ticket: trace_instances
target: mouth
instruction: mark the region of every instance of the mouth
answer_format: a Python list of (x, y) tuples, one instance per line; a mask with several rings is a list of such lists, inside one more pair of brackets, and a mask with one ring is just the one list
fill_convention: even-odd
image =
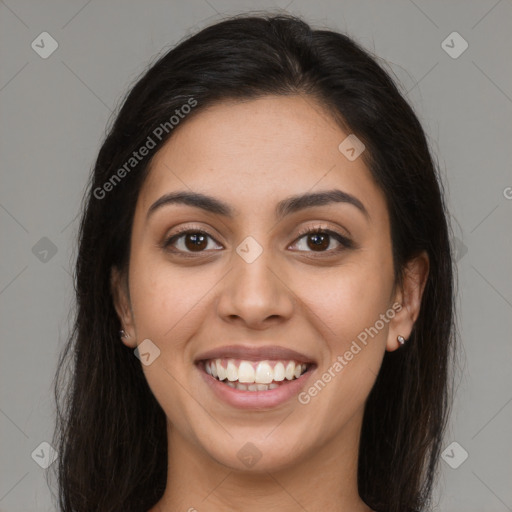
[(195, 363), (203, 379), (217, 398), (235, 407), (249, 409), (269, 409), (289, 401), (303, 389), (317, 366), (316, 362), (310, 357), (295, 351), (276, 346), (259, 347), (238, 345), (216, 349), (202, 354), (196, 358)]
[(217, 358), (201, 361), (200, 366), (203, 371), (221, 383), (233, 389), (250, 392), (265, 391), (276, 389), (298, 379), (313, 367), (313, 363), (303, 363), (293, 360), (269, 360), (255, 361), (236, 359)]

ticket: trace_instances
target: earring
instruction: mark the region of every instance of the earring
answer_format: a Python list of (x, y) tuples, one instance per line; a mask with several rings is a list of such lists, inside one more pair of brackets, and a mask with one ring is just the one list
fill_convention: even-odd
[(405, 342), (405, 340), (403, 336), (399, 335), (398, 335), (397, 339), (400, 344), (403, 345)]
[(124, 330), (120, 330), (119, 332), (119, 336), (122, 338), (126, 338), (126, 339), (130, 338), (130, 335), (125, 332)]

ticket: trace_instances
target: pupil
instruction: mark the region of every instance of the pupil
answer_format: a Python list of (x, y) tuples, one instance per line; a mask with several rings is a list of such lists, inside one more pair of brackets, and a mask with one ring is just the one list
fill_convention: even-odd
[(329, 243), (325, 244), (326, 238), (327, 240), (328, 235), (322, 234), (315, 234), (311, 235), (311, 240), (313, 240), (313, 248), (325, 248), (329, 245), (327, 244)]
[[(204, 249), (205, 245), (205, 241), (206, 237), (204, 235), (200, 234), (188, 234), (186, 240), (186, 244), (188, 249), (195, 251), (202, 249)], [(188, 242), (191, 241), (192, 245), (190, 246), (189, 247)]]

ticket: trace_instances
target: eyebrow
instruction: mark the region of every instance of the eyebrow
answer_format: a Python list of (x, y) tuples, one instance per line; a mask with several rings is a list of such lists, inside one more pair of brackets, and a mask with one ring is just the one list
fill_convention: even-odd
[[(344, 203), (352, 205), (358, 209), (369, 220), (370, 216), (367, 210), (361, 201), (356, 197), (346, 192), (336, 189), (313, 193), (307, 193), (288, 197), (278, 203), (275, 209), (275, 216), (278, 221), (286, 216), (304, 209), (335, 203)], [(146, 221), (157, 210), (164, 206), (172, 204), (183, 204), (202, 209), (208, 212), (230, 218), (234, 217), (239, 212), (226, 203), (216, 198), (200, 193), (185, 191), (176, 191), (165, 195), (161, 197), (150, 206), (146, 216)]]

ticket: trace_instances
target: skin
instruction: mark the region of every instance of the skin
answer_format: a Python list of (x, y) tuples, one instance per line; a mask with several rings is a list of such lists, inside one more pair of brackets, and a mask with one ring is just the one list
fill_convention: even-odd
[[(361, 156), (350, 162), (337, 148), (348, 135), (312, 98), (299, 96), (269, 96), (255, 100), (218, 103), (183, 122), (153, 159), (150, 172), (138, 198), (133, 225), (129, 271), (127, 277), (112, 269), (112, 287), (117, 314), (129, 338), (122, 341), (132, 349), (148, 337), (160, 350), (160, 356), (143, 370), (152, 391), (168, 417), (168, 480), (165, 494), (150, 512), (163, 512), (196, 510), (200, 512), (237, 511), (343, 511), (360, 512), (372, 510), (361, 500), (357, 488), (357, 457), (365, 402), (378, 373), (385, 352), (399, 349), (398, 334), (408, 339), (419, 311), (428, 269), (428, 258), (425, 252), (407, 264), (403, 289), (394, 286), (389, 218), (383, 194), (374, 182)], [(269, 410), (240, 410), (218, 399), (204, 382), (193, 361), (203, 351), (232, 344), (279, 345), (312, 356), (319, 364), (308, 382), (311, 386), (350, 346), (357, 335), (374, 324), (396, 302), (403, 307), (306, 406), (295, 398)], [(275, 221), (274, 205), (291, 195), (337, 188), (358, 197), (369, 213), (368, 219), (353, 205), (338, 202), (306, 209)], [(221, 199), (239, 212), (230, 219), (188, 205), (174, 204), (157, 209), (146, 221), (147, 210), (161, 195), (180, 190), (199, 192)], [(183, 236), (173, 247), (194, 256), (187, 258), (160, 246), (179, 226), (205, 231), (212, 237), (203, 252), (193, 252)], [(330, 229), (350, 238), (356, 246), (346, 249), (334, 238), (319, 251), (308, 236), (297, 237), (301, 228), (318, 227)], [(263, 253), (250, 265), (236, 253), (236, 247), (249, 235), (261, 245)], [(250, 441), (262, 455), (250, 469), (236, 455)]]

